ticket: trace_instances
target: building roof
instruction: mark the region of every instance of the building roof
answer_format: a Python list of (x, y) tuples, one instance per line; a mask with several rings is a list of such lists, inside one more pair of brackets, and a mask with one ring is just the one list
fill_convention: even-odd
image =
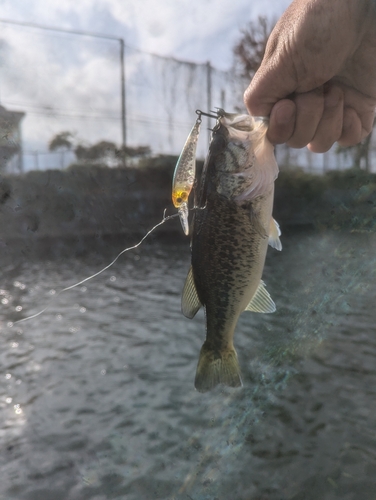
[(4, 107), (0, 105), (0, 121), (2, 122), (6, 122), (14, 124), (12, 125), (17, 125), (22, 119), (25, 115), (25, 113), (24, 112), (14, 111), (10, 111), (8, 110)]

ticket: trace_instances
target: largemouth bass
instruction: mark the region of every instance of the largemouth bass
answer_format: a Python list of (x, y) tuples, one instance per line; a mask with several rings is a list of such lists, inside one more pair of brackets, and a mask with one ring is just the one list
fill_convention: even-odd
[(267, 124), (265, 119), (240, 114), (230, 114), (218, 109), (217, 122), (213, 130), (208, 154), (204, 165), (195, 206), (191, 232), (191, 266), (184, 286), (182, 298), (182, 313), (189, 318), (193, 318), (202, 305), (206, 309), (206, 339), (201, 349), (195, 380), (195, 388), (201, 392), (208, 391), (220, 383), (233, 387), (242, 386), (241, 376), (236, 352), (233, 343), (234, 332), (240, 314), (245, 310), (257, 312), (270, 313), (275, 311), (275, 305), (261, 280), (268, 244), (281, 251), (282, 247), (279, 238), (280, 232), (279, 227), (272, 217), (274, 190), (274, 182), (278, 175), (278, 168), (274, 155), (274, 148), (266, 137)]

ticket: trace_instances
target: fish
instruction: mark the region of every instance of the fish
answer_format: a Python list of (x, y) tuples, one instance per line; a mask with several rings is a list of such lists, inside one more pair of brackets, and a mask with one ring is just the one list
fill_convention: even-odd
[(209, 391), (219, 384), (235, 387), (242, 386), (241, 372), (233, 340), (236, 325), (242, 311), (273, 313), (276, 307), (262, 280), (262, 276), (268, 244), (278, 250), (282, 249), (279, 224), (272, 217), (274, 194), (274, 183), (278, 175), (278, 166), (275, 159), (273, 146), (266, 137), (268, 123), (266, 118), (227, 112), (218, 108), (216, 124), (213, 128), (209, 147), (196, 194), (191, 234), (191, 265), (183, 289), (181, 305), (182, 313), (191, 320), (201, 307), (205, 307), (206, 327), (206, 338), (200, 352), (195, 379), (195, 388), (200, 392)]
[(186, 235), (189, 235), (189, 222), (188, 218), (189, 214), (188, 203), (188, 199), (195, 181), (196, 167), (196, 155), (197, 143), (199, 135), (201, 122), (201, 115), (199, 110), (195, 112), (199, 115), (195, 123), (190, 132), (177, 162), (174, 173), (172, 184), (172, 200), (175, 207), (178, 208), (178, 213), (183, 230)]

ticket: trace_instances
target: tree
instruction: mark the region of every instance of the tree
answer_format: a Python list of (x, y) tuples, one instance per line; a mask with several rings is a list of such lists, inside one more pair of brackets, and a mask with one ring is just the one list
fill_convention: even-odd
[(64, 157), (66, 152), (71, 150), (73, 146), (73, 134), (68, 131), (64, 131), (55, 135), (50, 141), (48, 147), (49, 147), (49, 151), (53, 152), (58, 151), (60, 152), (61, 160), (61, 168), (64, 168)]
[(113, 159), (115, 158), (117, 149), (115, 143), (108, 141), (102, 140), (90, 146), (86, 146), (79, 144), (74, 150), (76, 156), (78, 160), (98, 160)]
[(55, 151), (59, 149), (63, 149), (68, 150), (72, 149), (73, 143), (73, 135), (72, 133), (68, 131), (64, 131), (57, 134), (53, 137), (49, 143), (49, 147), (48, 145), (50, 151)]
[(131, 158), (139, 158), (143, 157), (150, 156), (151, 152), (151, 148), (148, 146), (139, 146), (133, 147), (127, 146), (125, 149), (125, 156)]
[(277, 22), (264, 16), (260, 16), (257, 21), (250, 21), (246, 27), (241, 30), (241, 37), (237, 44), (233, 47), (234, 61), (234, 68), (236, 73), (241, 76), (251, 79), (254, 75), (260, 66), (264, 55), (267, 42), (270, 34), (276, 23)]
[(89, 146), (85, 146), (81, 144), (77, 145), (74, 150), (76, 156), (79, 161), (83, 161), (102, 162), (112, 166), (122, 162), (123, 158), (128, 158), (135, 159), (151, 155), (151, 150), (149, 146), (126, 147), (124, 152), (123, 148), (119, 148), (112, 142), (103, 140)]

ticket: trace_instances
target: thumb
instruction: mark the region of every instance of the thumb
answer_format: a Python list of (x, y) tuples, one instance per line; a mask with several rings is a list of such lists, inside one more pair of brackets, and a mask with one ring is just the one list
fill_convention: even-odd
[(297, 83), (283, 66), (279, 65), (273, 65), (269, 62), (263, 62), (253, 78), (249, 86), (244, 93), (244, 102), (249, 113), (254, 116), (264, 116), (269, 117), (274, 106), (277, 102), (283, 99), (287, 99), (297, 90)]
[(293, 133), (295, 128), (296, 106), (293, 100), (288, 98), (293, 94), (296, 88), (296, 83), (286, 73), (282, 68), (280, 72), (273, 69), (269, 70), (265, 65), (260, 67), (259, 71), (256, 73), (244, 95), (244, 101), (248, 111), (253, 116), (257, 116), (270, 117), (267, 136), (270, 141), (275, 144), (285, 143), (289, 140)]

